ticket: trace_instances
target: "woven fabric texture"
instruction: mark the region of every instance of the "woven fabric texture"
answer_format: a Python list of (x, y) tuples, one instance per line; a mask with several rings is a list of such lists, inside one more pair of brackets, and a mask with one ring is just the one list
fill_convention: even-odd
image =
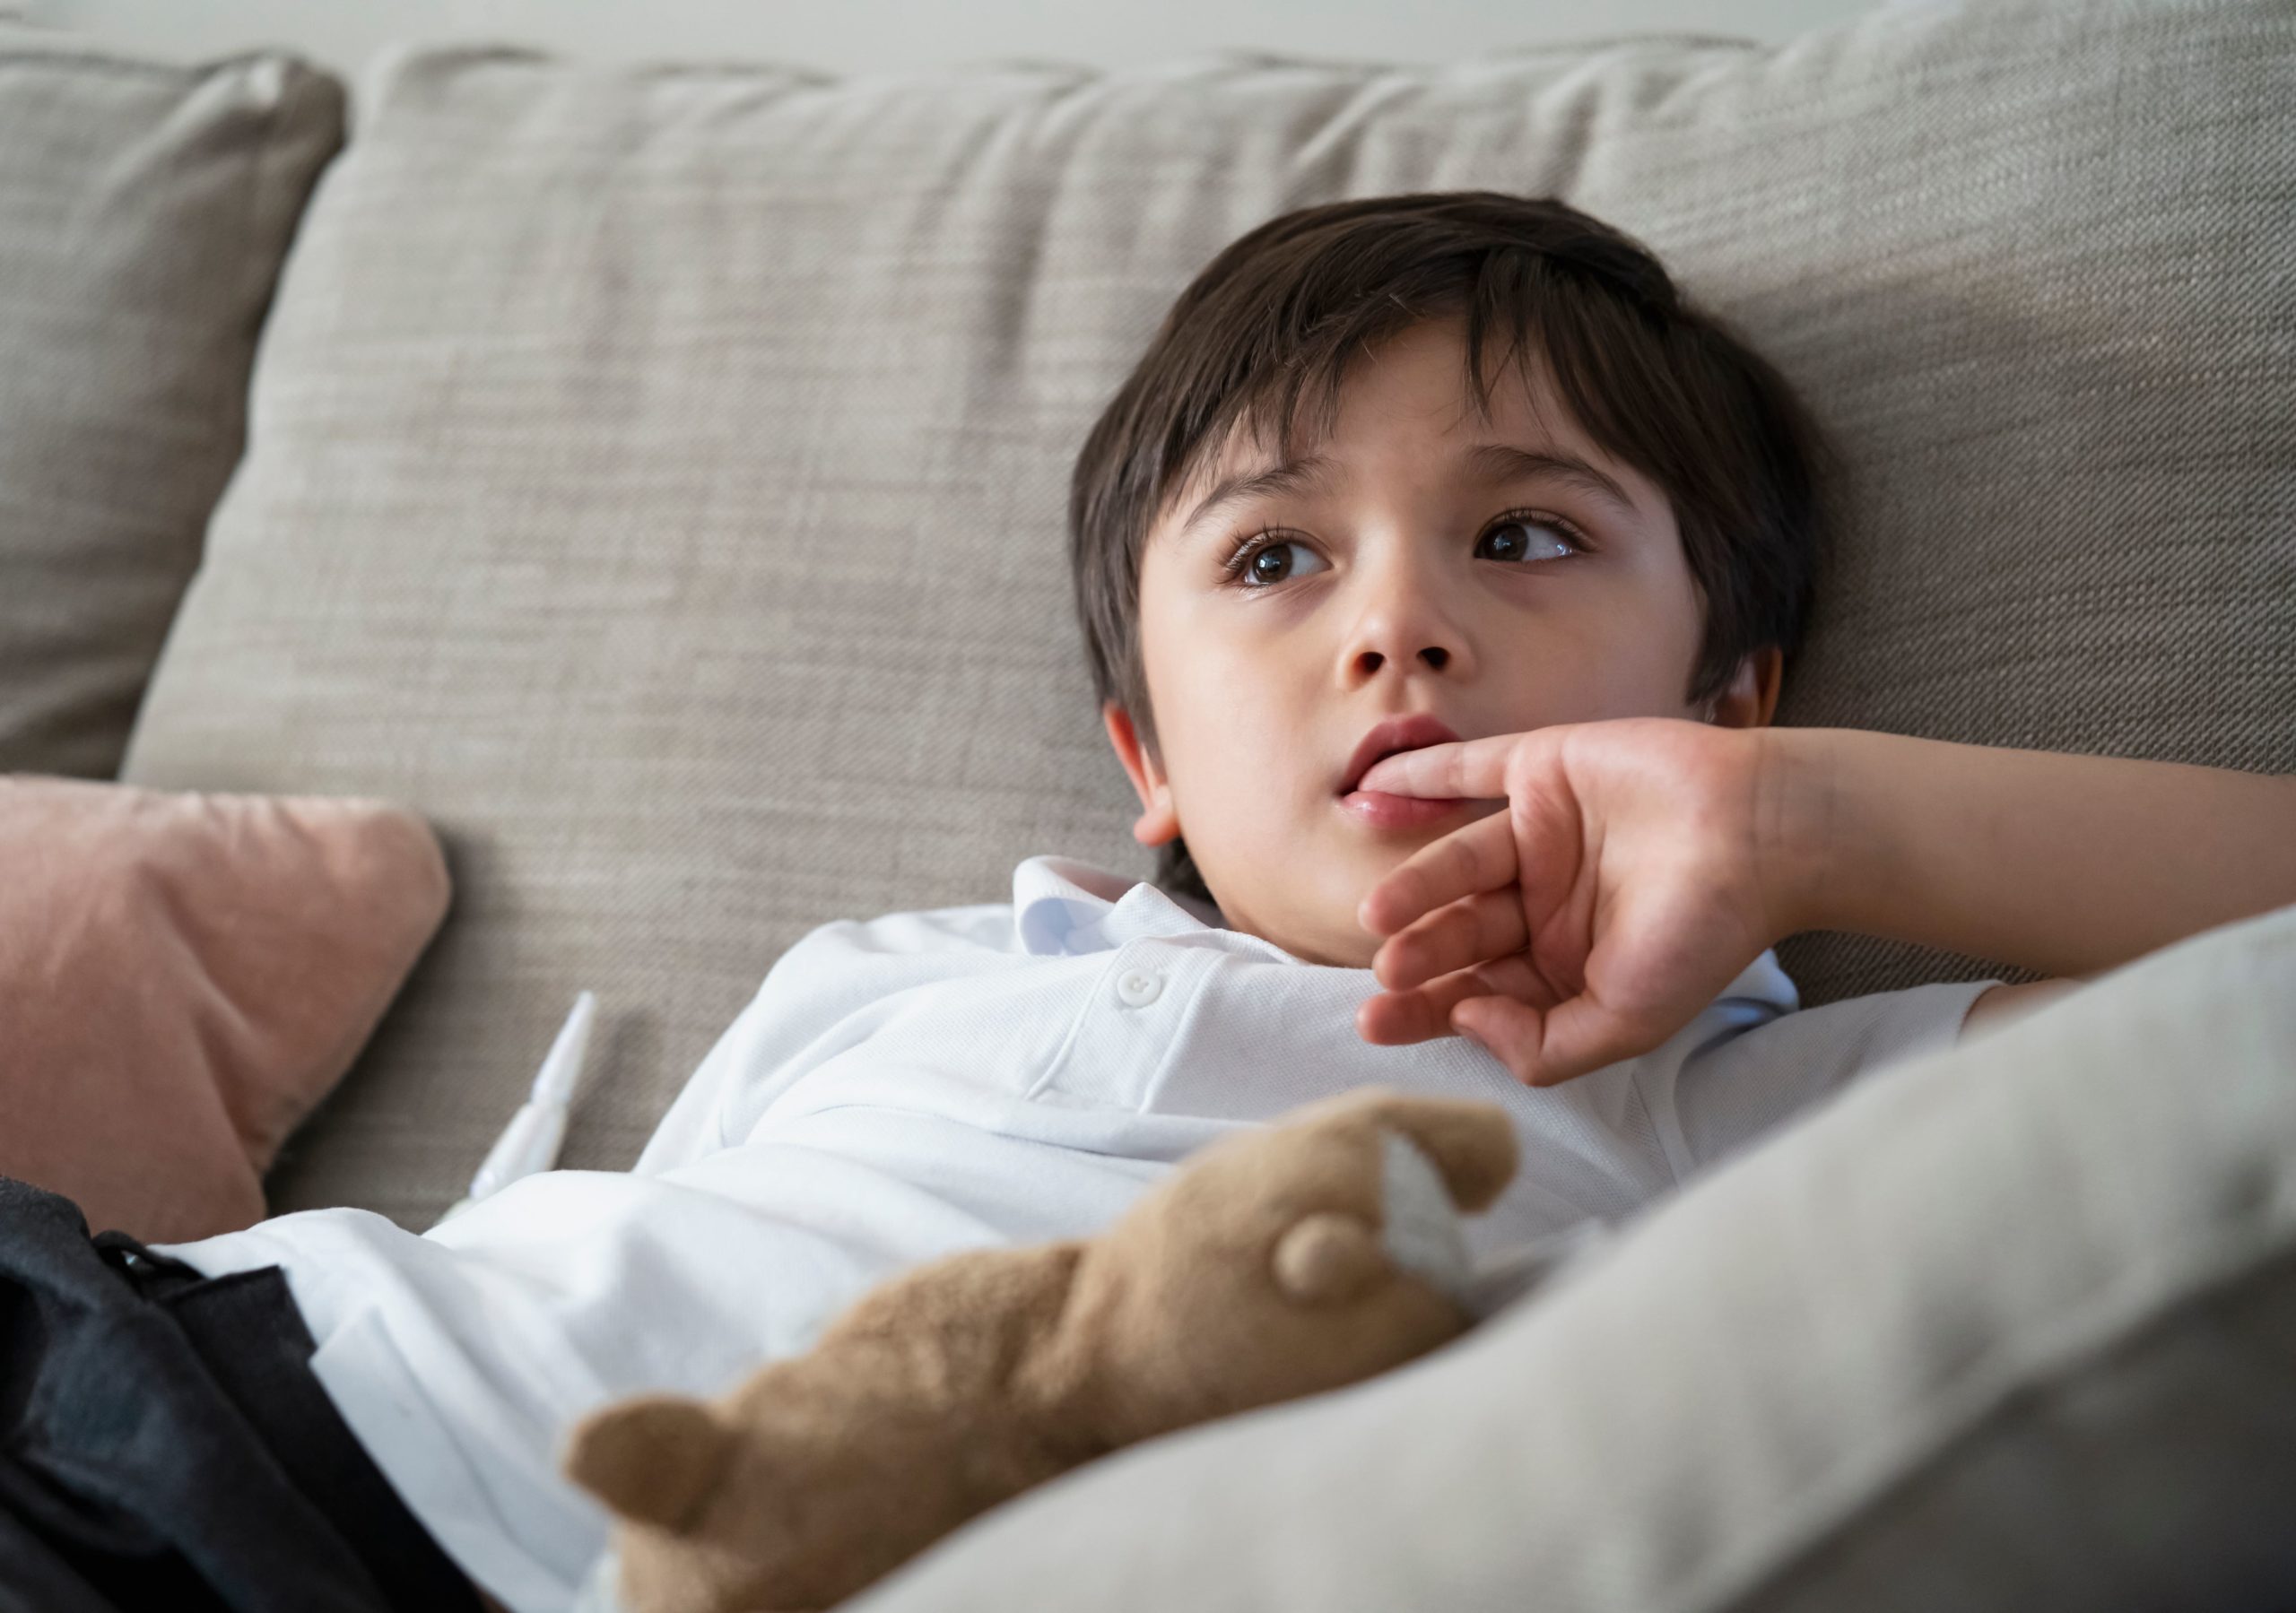
[[(770, 65), (594, 68), (504, 48), (395, 52), (361, 83), (360, 132), (317, 197), (284, 277), (254, 381), (249, 444), (136, 730), (125, 776), (163, 787), (385, 794), (417, 808), (447, 840), (460, 905), (352, 1077), (283, 1158), (274, 1205), (352, 1202), (421, 1225), (457, 1193), (580, 989), (598, 991), (604, 1019), (567, 1163), (624, 1166), (685, 1076), (789, 941), (828, 919), (1004, 897), (1018, 858), (1051, 850), (1142, 874), (1127, 786), (1100, 733), (1070, 611), (1063, 525), (1067, 472), (1083, 434), (1179, 288), (1228, 240), (1279, 211), (1337, 196), (1474, 186), (1559, 195), (1638, 234), (1803, 387), (1849, 460), (1848, 525), (1780, 718), (1995, 744), (2296, 770), (2296, 282), (2286, 199), (2296, 191), (2296, 13), (2284, 4), (2097, 2), (1893, 8), (1775, 49), (1713, 40), (1627, 40), (1415, 69), (1211, 54), (1111, 74), (1032, 63), (840, 80)], [(1779, 948), (1808, 1002), (2003, 969), (1859, 938), (1811, 934)]]
[(344, 140), (344, 94), (339, 82), (286, 56), (260, 53), (187, 68), (115, 59), (25, 29), (0, 28), (0, 769), (112, 777), (149, 675), (198, 559), (206, 521), (242, 450), (248, 374), (279, 268), (316, 178)]

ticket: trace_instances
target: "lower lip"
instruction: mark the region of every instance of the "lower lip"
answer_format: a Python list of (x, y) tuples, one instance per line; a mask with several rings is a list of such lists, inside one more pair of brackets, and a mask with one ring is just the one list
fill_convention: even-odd
[(1339, 798), (1340, 807), (1370, 828), (1382, 830), (1419, 828), (1440, 820), (1471, 803), (1463, 798), (1425, 798), (1399, 795), (1380, 792), (1358, 790)]

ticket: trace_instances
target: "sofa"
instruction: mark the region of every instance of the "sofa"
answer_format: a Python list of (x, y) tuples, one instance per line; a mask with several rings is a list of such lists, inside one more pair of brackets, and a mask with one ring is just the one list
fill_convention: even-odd
[[(1072, 620), (1063, 526), (1069, 459), (1174, 293), (1227, 239), (1287, 207), (1356, 194), (1481, 187), (1558, 195), (1640, 237), (1801, 388), (1842, 450), (1845, 517), (1779, 721), (2291, 774), (2296, 756), (2296, 10), (2263, 0), (2002, 2), (1890, 9), (1775, 47), (1709, 37), (1619, 39), (1414, 67), (1223, 50), (1107, 72), (1035, 60), (844, 79), (770, 60), (586, 65), (514, 45), (393, 48), (349, 84), (283, 51), (164, 65), (0, 26), (0, 765), (158, 790), (383, 797), (420, 812), (446, 848), (453, 908), (342, 1080), (284, 1146), (265, 1184), (272, 1211), (347, 1203), (423, 1228), (461, 1192), (579, 991), (597, 993), (598, 1027), (561, 1163), (624, 1168), (695, 1063), (791, 941), (828, 919), (1003, 898), (1015, 861), (1048, 850), (1148, 875)], [(2283, 909), (2155, 953), (1979, 1042), (1876, 1077), (1640, 1218), (1563, 1282), (1401, 1374), (1143, 1447), (997, 1510), (865, 1600), (872, 1607), (2163, 1608), (2290, 1605), (2296, 1580), (2296, 910)], [(2031, 973), (1869, 936), (1809, 932), (1778, 948), (1806, 1007), (1927, 982)]]

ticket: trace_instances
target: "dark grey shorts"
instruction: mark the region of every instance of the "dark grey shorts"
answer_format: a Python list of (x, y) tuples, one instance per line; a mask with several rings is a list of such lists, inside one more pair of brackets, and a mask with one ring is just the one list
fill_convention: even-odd
[(390, 1488), (308, 1367), (314, 1344), (278, 1267), (209, 1279), (117, 1231), (93, 1236), (70, 1200), (0, 1175), (0, 1609), (49, 1613), (143, 1609), (479, 1613), (473, 1587)]

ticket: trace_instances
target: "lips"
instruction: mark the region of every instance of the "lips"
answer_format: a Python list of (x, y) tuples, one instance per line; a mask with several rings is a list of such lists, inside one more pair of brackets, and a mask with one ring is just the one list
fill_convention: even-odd
[(1344, 798), (1353, 793), (1363, 774), (1377, 761), (1388, 755), (1433, 745), (1457, 741), (1460, 736), (1439, 720), (1426, 713), (1386, 719), (1371, 727), (1356, 747), (1335, 793)]

